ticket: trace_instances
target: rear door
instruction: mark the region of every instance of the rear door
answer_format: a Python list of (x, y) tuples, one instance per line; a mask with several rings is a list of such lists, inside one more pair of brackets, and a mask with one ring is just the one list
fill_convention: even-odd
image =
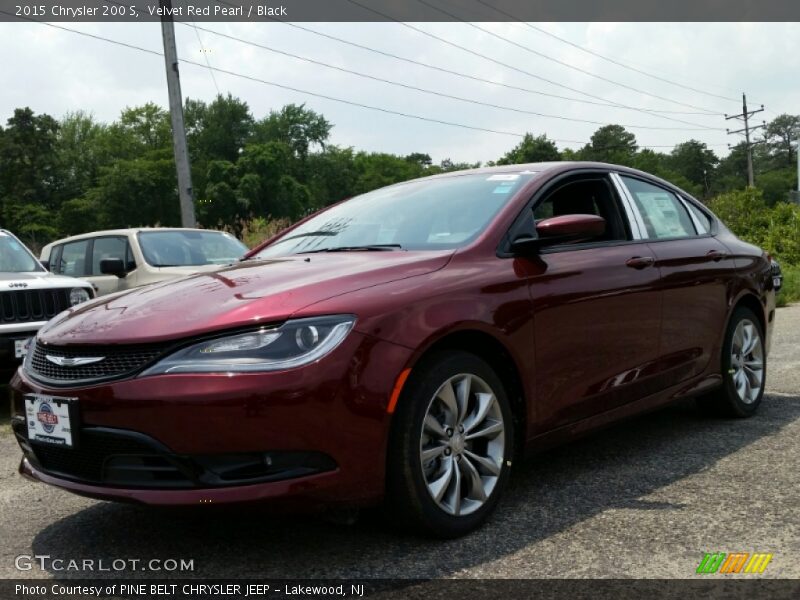
[(665, 384), (676, 383), (701, 373), (712, 359), (717, 360), (712, 354), (725, 326), (727, 294), (726, 285), (735, 270), (734, 260), (726, 247), (710, 233), (711, 221), (699, 207), (669, 190), (649, 181), (621, 174), (620, 179), (628, 192), (634, 209), (637, 213), (661, 274), (660, 289), (663, 295), (662, 329), (660, 335), (660, 358)]
[(532, 269), (536, 274), (529, 280), (534, 312), (537, 429), (546, 430), (615, 408), (647, 395), (648, 377), (658, 356), (658, 340), (661, 323), (661, 294), (659, 290), (659, 274), (652, 251), (628, 216), (627, 202), (608, 173), (595, 171), (555, 182), (533, 206), (534, 220), (568, 214), (597, 214), (607, 222), (606, 234), (597, 239), (543, 248), (533, 262)]

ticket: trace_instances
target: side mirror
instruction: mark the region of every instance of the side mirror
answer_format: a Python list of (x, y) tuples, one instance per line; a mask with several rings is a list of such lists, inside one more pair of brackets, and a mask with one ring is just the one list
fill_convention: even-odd
[(604, 219), (596, 215), (582, 214), (569, 214), (545, 219), (536, 224), (536, 230), (539, 237), (544, 239), (564, 241), (602, 236), (606, 229), (606, 223)]
[(40, 263), (44, 268), (45, 270), (50, 271), (50, 265), (49, 260), (43, 260), (45, 261), (40, 261)]
[(537, 237), (523, 236), (513, 241), (511, 247), (515, 253), (524, 254), (537, 250), (541, 247), (585, 239), (595, 238), (603, 234), (606, 229), (606, 223), (604, 219), (596, 215), (582, 214), (569, 214), (545, 219), (539, 222), (536, 226)]
[(110, 275), (114, 275), (120, 278), (125, 278), (127, 274), (123, 260), (119, 258), (106, 258), (100, 260), (100, 270), (102, 274)]

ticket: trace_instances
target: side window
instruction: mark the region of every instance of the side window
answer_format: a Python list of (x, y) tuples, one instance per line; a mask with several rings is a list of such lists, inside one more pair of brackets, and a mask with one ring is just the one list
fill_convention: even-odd
[(91, 273), (94, 275), (101, 275), (100, 264), (100, 260), (108, 258), (120, 258), (124, 263), (126, 262), (127, 240), (123, 237), (99, 237), (94, 239), (92, 254), (92, 268)]
[(623, 240), (630, 239), (623, 215), (620, 208), (620, 204), (608, 181), (602, 177), (594, 176), (590, 178), (583, 178), (565, 183), (552, 191), (536, 204), (533, 210), (534, 221), (538, 222), (551, 217), (574, 214), (587, 214), (601, 216), (606, 222), (606, 232), (601, 236), (590, 241)]
[(65, 244), (61, 247), (61, 256), (56, 267), (58, 268), (54, 272), (68, 276), (81, 277), (88, 275), (86, 260), (86, 254), (89, 240), (82, 240)]
[(51, 248), (48, 263), (49, 261), (49, 270), (54, 273), (61, 273), (60, 268), (61, 261), (62, 245), (58, 245)]
[(685, 203), (695, 219), (695, 223), (696, 227), (699, 226), (698, 234), (705, 234), (711, 232), (711, 219), (701, 210), (694, 205), (691, 201), (685, 200)]
[(687, 210), (679, 199), (671, 192), (665, 189), (637, 179), (621, 176), (622, 180), (630, 192), (644, 222), (647, 232), (648, 238), (654, 239), (688, 237), (696, 235), (697, 233)]

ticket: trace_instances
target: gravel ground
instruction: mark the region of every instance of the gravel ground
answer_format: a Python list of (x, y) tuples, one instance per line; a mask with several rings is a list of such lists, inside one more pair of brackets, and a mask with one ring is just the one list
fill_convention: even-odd
[[(480, 530), (458, 541), (442, 542), (419, 539), (387, 529), (379, 520), (368, 515), (352, 527), (306, 517), (271, 517), (261, 512), (234, 510), (167, 511), (93, 501), (22, 479), (15, 473), (20, 454), (5, 423), (0, 430), (0, 572), (1, 578), (70, 576), (46, 570), (16, 571), (13, 558), (21, 554), (44, 554), (56, 558), (143, 558), (193, 558), (196, 577), (342, 577), (663, 578), (691, 578), (704, 552), (769, 552), (775, 554), (763, 577), (800, 578), (800, 441), (800, 304), (778, 310), (776, 334), (770, 358), (767, 395), (757, 417), (747, 420), (708, 419), (698, 416), (687, 403), (630, 421), (519, 464), (496, 516)], [(125, 576), (149, 576), (146, 572), (124, 572)]]

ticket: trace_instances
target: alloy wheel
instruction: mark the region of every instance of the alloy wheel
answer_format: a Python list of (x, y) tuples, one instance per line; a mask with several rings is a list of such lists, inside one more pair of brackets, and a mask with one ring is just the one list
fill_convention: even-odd
[(500, 405), (494, 392), (484, 380), (472, 374), (457, 374), (443, 383), (430, 401), (424, 418), (420, 443), (420, 459), (424, 478), (429, 493), (438, 506), (450, 515), (461, 516), (477, 511), (490, 497), (502, 472), (506, 440), (505, 425)]
[(731, 342), (731, 373), (736, 392), (744, 404), (751, 404), (756, 401), (760, 394), (764, 379), (764, 361), (763, 346), (759, 329), (750, 319), (742, 319), (737, 325)]

